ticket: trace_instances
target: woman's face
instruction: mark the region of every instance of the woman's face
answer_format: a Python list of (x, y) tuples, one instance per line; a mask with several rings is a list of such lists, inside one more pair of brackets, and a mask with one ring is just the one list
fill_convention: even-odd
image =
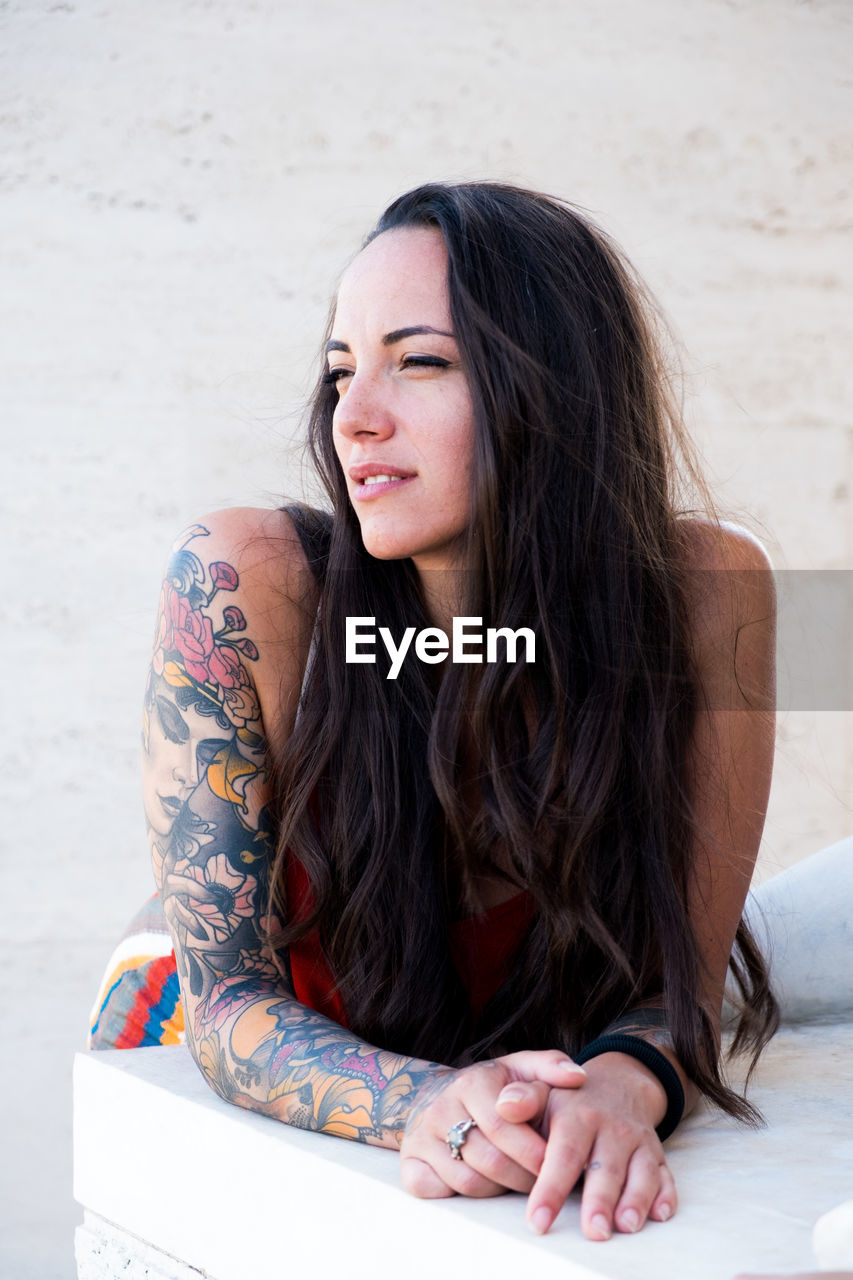
[(344, 275), (338, 296), (328, 358), (329, 375), (336, 383), (339, 397), (333, 420), (333, 439), (368, 553), (380, 559), (412, 558), (419, 570), (445, 568), (458, 563), (460, 538), (469, 523), (473, 433), (472, 401), (452, 330), (447, 284), (447, 254), (442, 236), (436, 229), (401, 229), (379, 235), (359, 255)]

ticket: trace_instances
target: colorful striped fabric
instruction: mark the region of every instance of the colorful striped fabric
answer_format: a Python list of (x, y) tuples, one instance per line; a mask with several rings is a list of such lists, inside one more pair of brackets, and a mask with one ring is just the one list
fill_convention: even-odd
[[(109, 961), (90, 1019), (89, 1048), (130, 1048), (183, 1043), (184, 1017), (172, 944), (159, 897), (155, 894), (132, 920)], [(473, 1012), (478, 1017), (489, 999), (506, 978), (514, 952), (535, 911), (529, 894), (522, 892), (478, 915), (453, 922), (450, 930), (451, 954), (471, 998)], [(347, 1015), (314, 930), (290, 948), (290, 965), (296, 998), (307, 1007), (315, 1009), (346, 1027)], [(288, 865), (288, 888), (294, 902), (304, 900), (308, 878), (295, 860)]]
[(109, 960), (90, 1018), (89, 1047), (93, 1049), (122, 1048), (180, 1044), (184, 1038), (184, 1018), (171, 940), (158, 896), (154, 895), (132, 920)]

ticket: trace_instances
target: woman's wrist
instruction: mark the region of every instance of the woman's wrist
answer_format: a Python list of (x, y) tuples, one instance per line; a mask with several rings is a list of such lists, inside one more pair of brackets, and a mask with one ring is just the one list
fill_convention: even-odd
[(425, 1111), (435, 1099), (439, 1097), (459, 1073), (456, 1069), (437, 1063), (423, 1063), (419, 1060), (415, 1060), (421, 1069), (411, 1073), (414, 1085), (408, 1096), (400, 1102), (399, 1121), (397, 1128), (397, 1145), (399, 1149), (405, 1136), (417, 1128)]
[[(581, 1064), (608, 1052), (617, 1052), (632, 1058), (645, 1067), (658, 1081), (666, 1096), (666, 1109), (663, 1119), (654, 1127), (662, 1142), (676, 1129), (687, 1108), (687, 1093), (695, 1094), (681, 1068), (673, 1049), (663, 1013), (660, 1009), (646, 1009), (629, 1014), (632, 1025), (624, 1026), (624, 1019), (608, 1028), (603, 1034), (582, 1048), (576, 1058)], [(646, 1015), (655, 1022), (646, 1022)], [(665, 1043), (660, 1043), (664, 1031)], [(690, 1096), (690, 1106), (696, 1098)], [(641, 1029), (648, 1034), (639, 1033)]]
[(600, 1083), (614, 1088), (626, 1101), (630, 1100), (631, 1107), (649, 1127), (656, 1130), (663, 1123), (668, 1111), (668, 1099), (666, 1091), (660, 1080), (650, 1068), (632, 1056), (613, 1050), (588, 1059), (584, 1065), (591, 1085)]

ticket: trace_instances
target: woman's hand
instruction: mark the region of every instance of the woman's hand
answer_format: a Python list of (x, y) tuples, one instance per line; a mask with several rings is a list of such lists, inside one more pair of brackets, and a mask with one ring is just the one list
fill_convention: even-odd
[[(655, 1129), (666, 1111), (665, 1091), (651, 1072), (636, 1061), (616, 1052), (593, 1059), (587, 1065), (588, 1078), (582, 1089), (550, 1088), (541, 1118), (533, 1123), (548, 1142), (541, 1168), (528, 1197), (527, 1218), (534, 1230), (546, 1232), (582, 1174), (584, 1179), (581, 1207), (581, 1227), (588, 1240), (608, 1240), (614, 1228), (627, 1233), (639, 1230), (648, 1218), (663, 1222), (673, 1215), (677, 1204), (676, 1188)], [(509, 1103), (506, 1090), (497, 1103), (501, 1116), (529, 1121), (537, 1099), (531, 1093), (524, 1100)]]
[[(630, 1233), (640, 1229), (648, 1217), (665, 1222), (677, 1209), (676, 1189), (655, 1129), (666, 1109), (665, 1093), (652, 1073), (636, 1061), (619, 1054), (605, 1054), (589, 1063), (587, 1076), (559, 1051), (517, 1053), (438, 1076), (421, 1091), (412, 1109), (401, 1146), (402, 1182), (411, 1193), (428, 1199), (452, 1195), (493, 1196), (508, 1189), (529, 1193), (527, 1217), (535, 1231), (547, 1231), (582, 1174), (585, 1178), (580, 1212), (582, 1229), (589, 1240), (607, 1240), (614, 1229)], [(478, 1124), (466, 1137), (461, 1161), (454, 1159), (445, 1143), (449, 1127), (470, 1117)]]
[[(425, 1198), (447, 1197), (456, 1193), (474, 1197), (495, 1196), (507, 1190), (530, 1192), (547, 1158), (546, 1141), (535, 1124), (547, 1115), (550, 1093), (571, 1093), (586, 1082), (586, 1072), (558, 1050), (520, 1052), (439, 1074), (420, 1090), (412, 1106), (401, 1145), (401, 1174), (404, 1187), (414, 1195)], [(461, 1160), (454, 1158), (446, 1142), (449, 1128), (470, 1118), (477, 1124), (466, 1136)], [(520, 1088), (520, 1101), (512, 1101), (511, 1088)]]

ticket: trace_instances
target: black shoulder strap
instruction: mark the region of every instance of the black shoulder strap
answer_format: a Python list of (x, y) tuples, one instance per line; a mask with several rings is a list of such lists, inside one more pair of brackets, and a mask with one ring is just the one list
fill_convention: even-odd
[(310, 568), (319, 584), (324, 578), (330, 547), (333, 519), (331, 513), (299, 503), (289, 503), (281, 508), (292, 520)]

